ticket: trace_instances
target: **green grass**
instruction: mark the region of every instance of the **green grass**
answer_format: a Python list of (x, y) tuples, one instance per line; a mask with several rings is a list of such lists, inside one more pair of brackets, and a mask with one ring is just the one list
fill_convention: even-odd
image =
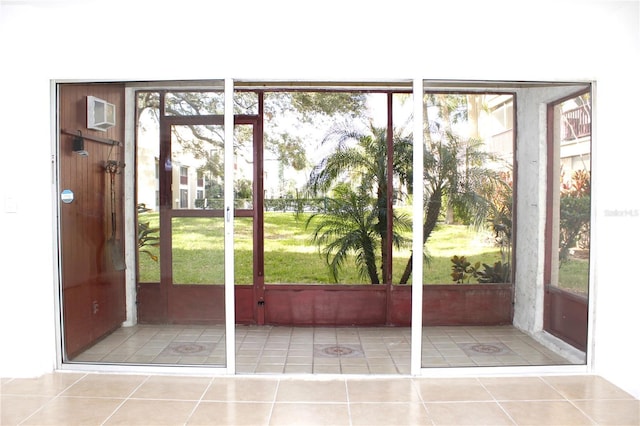
[(563, 262), (560, 266), (558, 281), (558, 287), (577, 294), (588, 295), (588, 289), (589, 267), (589, 261), (584, 259), (574, 259)]
[[(265, 239), (265, 283), (306, 283), (310, 284), (333, 283), (324, 259), (317, 247), (311, 243), (311, 232), (305, 229), (307, 215), (296, 216), (292, 213), (266, 212), (264, 228)], [(175, 283), (185, 284), (224, 283), (224, 262), (223, 258), (224, 226), (222, 218), (174, 218), (172, 222), (172, 234), (173, 244), (172, 259)], [(424, 283), (452, 284), (450, 258), (455, 255), (465, 255), (471, 263), (479, 262), (491, 264), (501, 259), (498, 248), (492, 245), (490, 238), (459, 225), (440, 225), (431, 236), (426, 246), (430, 258), (424, 267)], [(251, 218), (237, 218), (234, 224), (235, 268), (235, 282), (239, 284), (251, 284), (253, 280), (253, 231)], [(144, 254), (140, 254), (140, 282), (156, 282), (160, 280), (159, 264)], [(394, 251), (393, 266), (393, 282), (398, 283), (410, 254), (410, 250)], [(353, 264), (348, 264), (341, 273), (339, 284), (367, 284), (358, 274)], [(146, 213), (140, 220), (151, 222), (151, 226), (158, 226), (158, 215), (153, 213)], [(152, 252), (158, 253), (158, 248), (150, 248)]]

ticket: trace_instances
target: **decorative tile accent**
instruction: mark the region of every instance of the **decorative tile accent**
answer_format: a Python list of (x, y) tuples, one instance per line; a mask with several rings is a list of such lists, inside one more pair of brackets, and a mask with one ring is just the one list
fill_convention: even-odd
[(160, 355), (186, 356), (206, 356), (211, 354), (216, 344), (209, 343), (191, 342), (173, 342), (166, 347), (161, 353)]
[(360, 345), (350, 344), (314, 344), (314, 356), (325, 358), (364, 358), (364, 353)]
[(498, 342), (485, 342), (481, 343), (477, 342), (473, 342), (469, 343), (458, 343), (458, 346), (464, 351), (466, 355), (471, 357), (476, 356), (503, 356), (508, 355), (513, 356), (514, 354), (505, 344)]
[[(325, 327), (312, 327), (237, 326), (236, 339), (238, 371), (255, 374), (258, 366), (284, 364), (286, 372), (313, 366), (313, 374), (345, 374), (366, 363), (371, 373), (373, 364), (380, 373), (394, 366), (402, 374), (410, 374), (410, 334), (408, 328), (382, 327), (356, 327), (348, 329)], [(572, 363), (551, 352), (512, 326), (486, 327), (430, 327), (423, 329), (423, 365), (433, 367), (481, 365), (550, 365)], [(170, 326), (138, 326), (126, 330), (125, 341), (122, 332), (117, 331), (80, 356), (76, 360), (94, 362), (160, 364), (199, 364), (214, 365), (225, 364), (225, 341), (224, 334), (217, 342), (203, 338), (205, 333), (215, 334), (216, 330)], [(466, 341), (468, 335), (474, 342)]]

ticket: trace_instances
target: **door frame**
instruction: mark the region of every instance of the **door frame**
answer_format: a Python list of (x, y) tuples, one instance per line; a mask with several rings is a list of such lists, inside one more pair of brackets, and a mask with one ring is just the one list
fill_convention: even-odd
[[(209, 286), (182, 284), (178, 288), (173, 283), (172, 242), (172, 219), (176, 217), (194, 217), (219, 218), (225, 220), (225, 227), (229, 226), (230, 218), (245, 217), (253, 219), (253, 320), (258, 324), (264, 324), (264, 305), (259, 302), (264, 301), (263, 206), (264, 207), (262, 174), (263, 170), (262, 131), (261, 121), (258, 115), (236, 115), (232, 118), (234, 126), (243, 125), (252, 126), (253, 142), (252, 156), (253, 160), (253, 207), (245, 209), (234, 208), (233, 187), (230, 191), (231, 199), (226, 201), (226, 188), (223, 208), (207, 210), (197, 209), (175, 209), (173, 205), (171, 173), (160, 173), (160, 266), (161, 270), (158, 297), (151, 299), (140, 297), (148, 303), (161, 304), (157, 320), (168, 322), (188, 322), (210, 321), (216, 319), (199, 309), (194, 312), (194, 307), (198, 305), (198, 301), (214, 298), (222, 300), (219, 293), (221, 289), (218, 284), (216, 289)], [(172, 131), (172, 126), (197, 125), (224, 125), (226, 117), (222, 115), (208, 115), (204, 116), (160, 116), (160, 148), (159, 165), (170, 160)], [(225, 280), (233, 280), (229, 270), (225, 269)], [(227, 171), (228, 180), (233, 184), (233, 177)], [(180, 307), (191, 312), (182, 315)], [(230, 150), (233, 154), (233, 148), (224, 148)], [(139, 285), (139, 290), (146, 291)]]
[[(556, 228), (557, 215), (553, 212), (560, 206), (555, 202), (559, 200), (558, 187), (559, 177), (555, 157), (559, 158), (560, 142), (557, 136), (555, 121), (557, 116), (557, 107), (566, 101), (587, 93), (593, 94), (593, 88), (580, 90), (547, 103), (546, 113), (547, 131), (547, 181), (545, 239), (544, 288), (543, 319), (543, 330), (583, 352), (588, 354), (590, 326), (590, 301), (592, 297), (592, 292), (588, 285), (587, 297), (568, 292), (554, 285), (554, 274), (553, 270), (558, 243)], [(593, 131), (590, 136), (590, 164), (593, 158)], [(591, 212), (591, 222), (593, 225), (593, 206)], [(590, 258), (589, 275), (593, 263)], [(593, 169), (591, 163), (590, 174)]]
[[(163, 366), (72, 364), (65, 364), (58, 346), (57, 366), (62, 369), (71, 370), (124, 372), (136, 372), (145, 371), (167, 373), (181, 373), (188, 372), (194, 374), (215, 372), (231, 374), (235, 374), (235, 297), (233, 283), (233, 250), (225, 250), (225, 269), (230, 273), (225, 275), (225, 308), (227, 345), (227, 368), (204, 367)], [(411, 375), (417, 376), (437, 374), (437, 370), (420, 368), (422, 319), (422, 306), (419, 302), (422, 298), (422, 285), (414, 285), (411, 289), (412, 297), (412, 326)], [(592, 359), (587, 351), (587, 365), (494, 368), (478, 369), (446, 369), (442, 374), (467, 375), (530, 372), (540, 373), (546, 371), (579, 373), (586, 373), (590, 371)], [(127, 263), (132, 267), (135, 263), (135, 189), (132, 178), (125, 187), (127, 244)], [(180, 82), (155, 82), (127, 85), (128, 81), (123, 81), (127, 98), (126, 104), (127, 110), (134, 110), (136, 100), (131, 95), (135, 90), (154, 89), (172, 89), (185, 90), (185, 87), (194, 87), (194, 83), (187, 83), (184, 87), (180, 87)], [(133, 114), (126, 114), (127, 128), (125, 132), (125, 141), (126, 161), (132, 165), (135, 129)], [(216, 80), (218, 86), (213, 86), (212, 81), (198, 83), (198, 89), (213, 87), (220, 88), (220, 82), (224, 81), (226, 105), (232, 105), (234, 90), (234, 79), (229, 78), (222, 80)], [(232, 181), (227, 179), (225, 183), (225, 210), (233, 208)], [(226, 246), (233, 246), (233, 219), (226, 216), (225, 227)], [(232, 149), (225, 149), (225, 174), (233, 175)], [(422, 96), (426, 80), (417, 78), (413, 79), (413, 94)], [(135, 269), (130, 267), (127, 272), (127, 296), (131, 297), (131, 286), (135, 286)], [(422, 117), (422, 103), (414, 95), (414, 109), (416, 117)], [(58, 105), (52, 100), (51, 109), (51, 122), (57, 123)], [(54, 150), (60, 144), (59, 137), (56, 133), (56, 125), (51, 130)], [(234, 128), (230, 126), (225, 131), (226, 144), (231, 144)], [(422, 274), (420, 262), (414, 264), (414, 275), (421, 278)], [(414, 241), (421, 241), (421, 227), (414, 228)], [(225, 112), (225, 122), (233, 121), (233, 113), (229, 107)], [(589, 317), (589, 342), (592, 347), (592, 336), (593, 316)], [(414, 159), (414, 170), (421, 170), (421, 155)], [(56, 273), (56, 287), (60, 290), (60, 270), (57, 264)], [(51, 90), (53, 100), (55, 100), (55, 86), (64, 81), (52, 81)], [(59, 343), (62, 335), (61, 322), (57, 322), (56, 330)], [(128, 300), (127, 309), (135, 309), (135, 299)], [(61, 314), (60, 300), (56, 299), (56, 316)], [(52, 195), (55, 201), (58, 195), (56, 182), (53, 186)], [(417, 217), (422, 214), (422, 209), (414, 204), (414, 211)], [(52, 159), (56, 172), (59, 159), (55, 155)], [(420, 175), (414, 171), (414, 181), (420, 181)], [(125, 168), (125, 173), (133, 173), (133, 167)], [(416, 248), (422, 253), (422, 246), (418, 244)], [(592, 309), (594, 300), (590, 298), (590, 309)], [(418, 130), (417, 120), (413, 128)], [(58, 203), (56, 201), (54, 207), (56, 213)], [(595, 92), (594, 82), (589, 81), (592, 86)], [(501, 82), (492, 82), (493, 86)], [(592, 144), (596, 142), (592, 136)], [(58, 237), (61, 230), (57, 229)], [(413, 141), (416, 145), (421, 142)], [(417, 189), (421, 185), (414, 185)]]

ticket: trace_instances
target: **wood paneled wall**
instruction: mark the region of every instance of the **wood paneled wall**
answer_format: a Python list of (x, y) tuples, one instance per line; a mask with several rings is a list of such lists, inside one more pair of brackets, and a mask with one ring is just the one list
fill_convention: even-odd
[[(120, 84), (60, 84), (58, 88), (58, 136), (59, 192), (67, 189), (74, 192), (74, 201), (68, 204), (60, 202), (60, 241), (64, 343), (68, 359), (119, 326), (125, 319), (125, 272), (115, 268), (108, 244), (111, 234), (111, 206), (110, 177), (104, 168), (108, 160), (124, 162), (124, 87)], [(116, 106), (116, 126), (105, 131), (87, 130), (87, 96), (98, 97)], [(123, 202), (124, 174), (119, 174), (115, 176), (116, 210), (116, 240), (124, 252), (124, 215)], [(66, 133), (80, 131), (83, 136), (94, 136), (120, 141), (119, 147), (85, 139), (84, 146), (89, 156), (83, 157), (72, 151), (73, 137)]]

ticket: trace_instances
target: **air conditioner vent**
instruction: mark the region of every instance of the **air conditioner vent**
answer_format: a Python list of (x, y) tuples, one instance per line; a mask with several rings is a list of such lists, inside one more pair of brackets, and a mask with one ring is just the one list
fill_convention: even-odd
[(116, 125), (116, 114), (115, 105), (114, 105), (96, 97), (91, 96), (87, 96), (87, 128), (90, 129), (104, 131)]

